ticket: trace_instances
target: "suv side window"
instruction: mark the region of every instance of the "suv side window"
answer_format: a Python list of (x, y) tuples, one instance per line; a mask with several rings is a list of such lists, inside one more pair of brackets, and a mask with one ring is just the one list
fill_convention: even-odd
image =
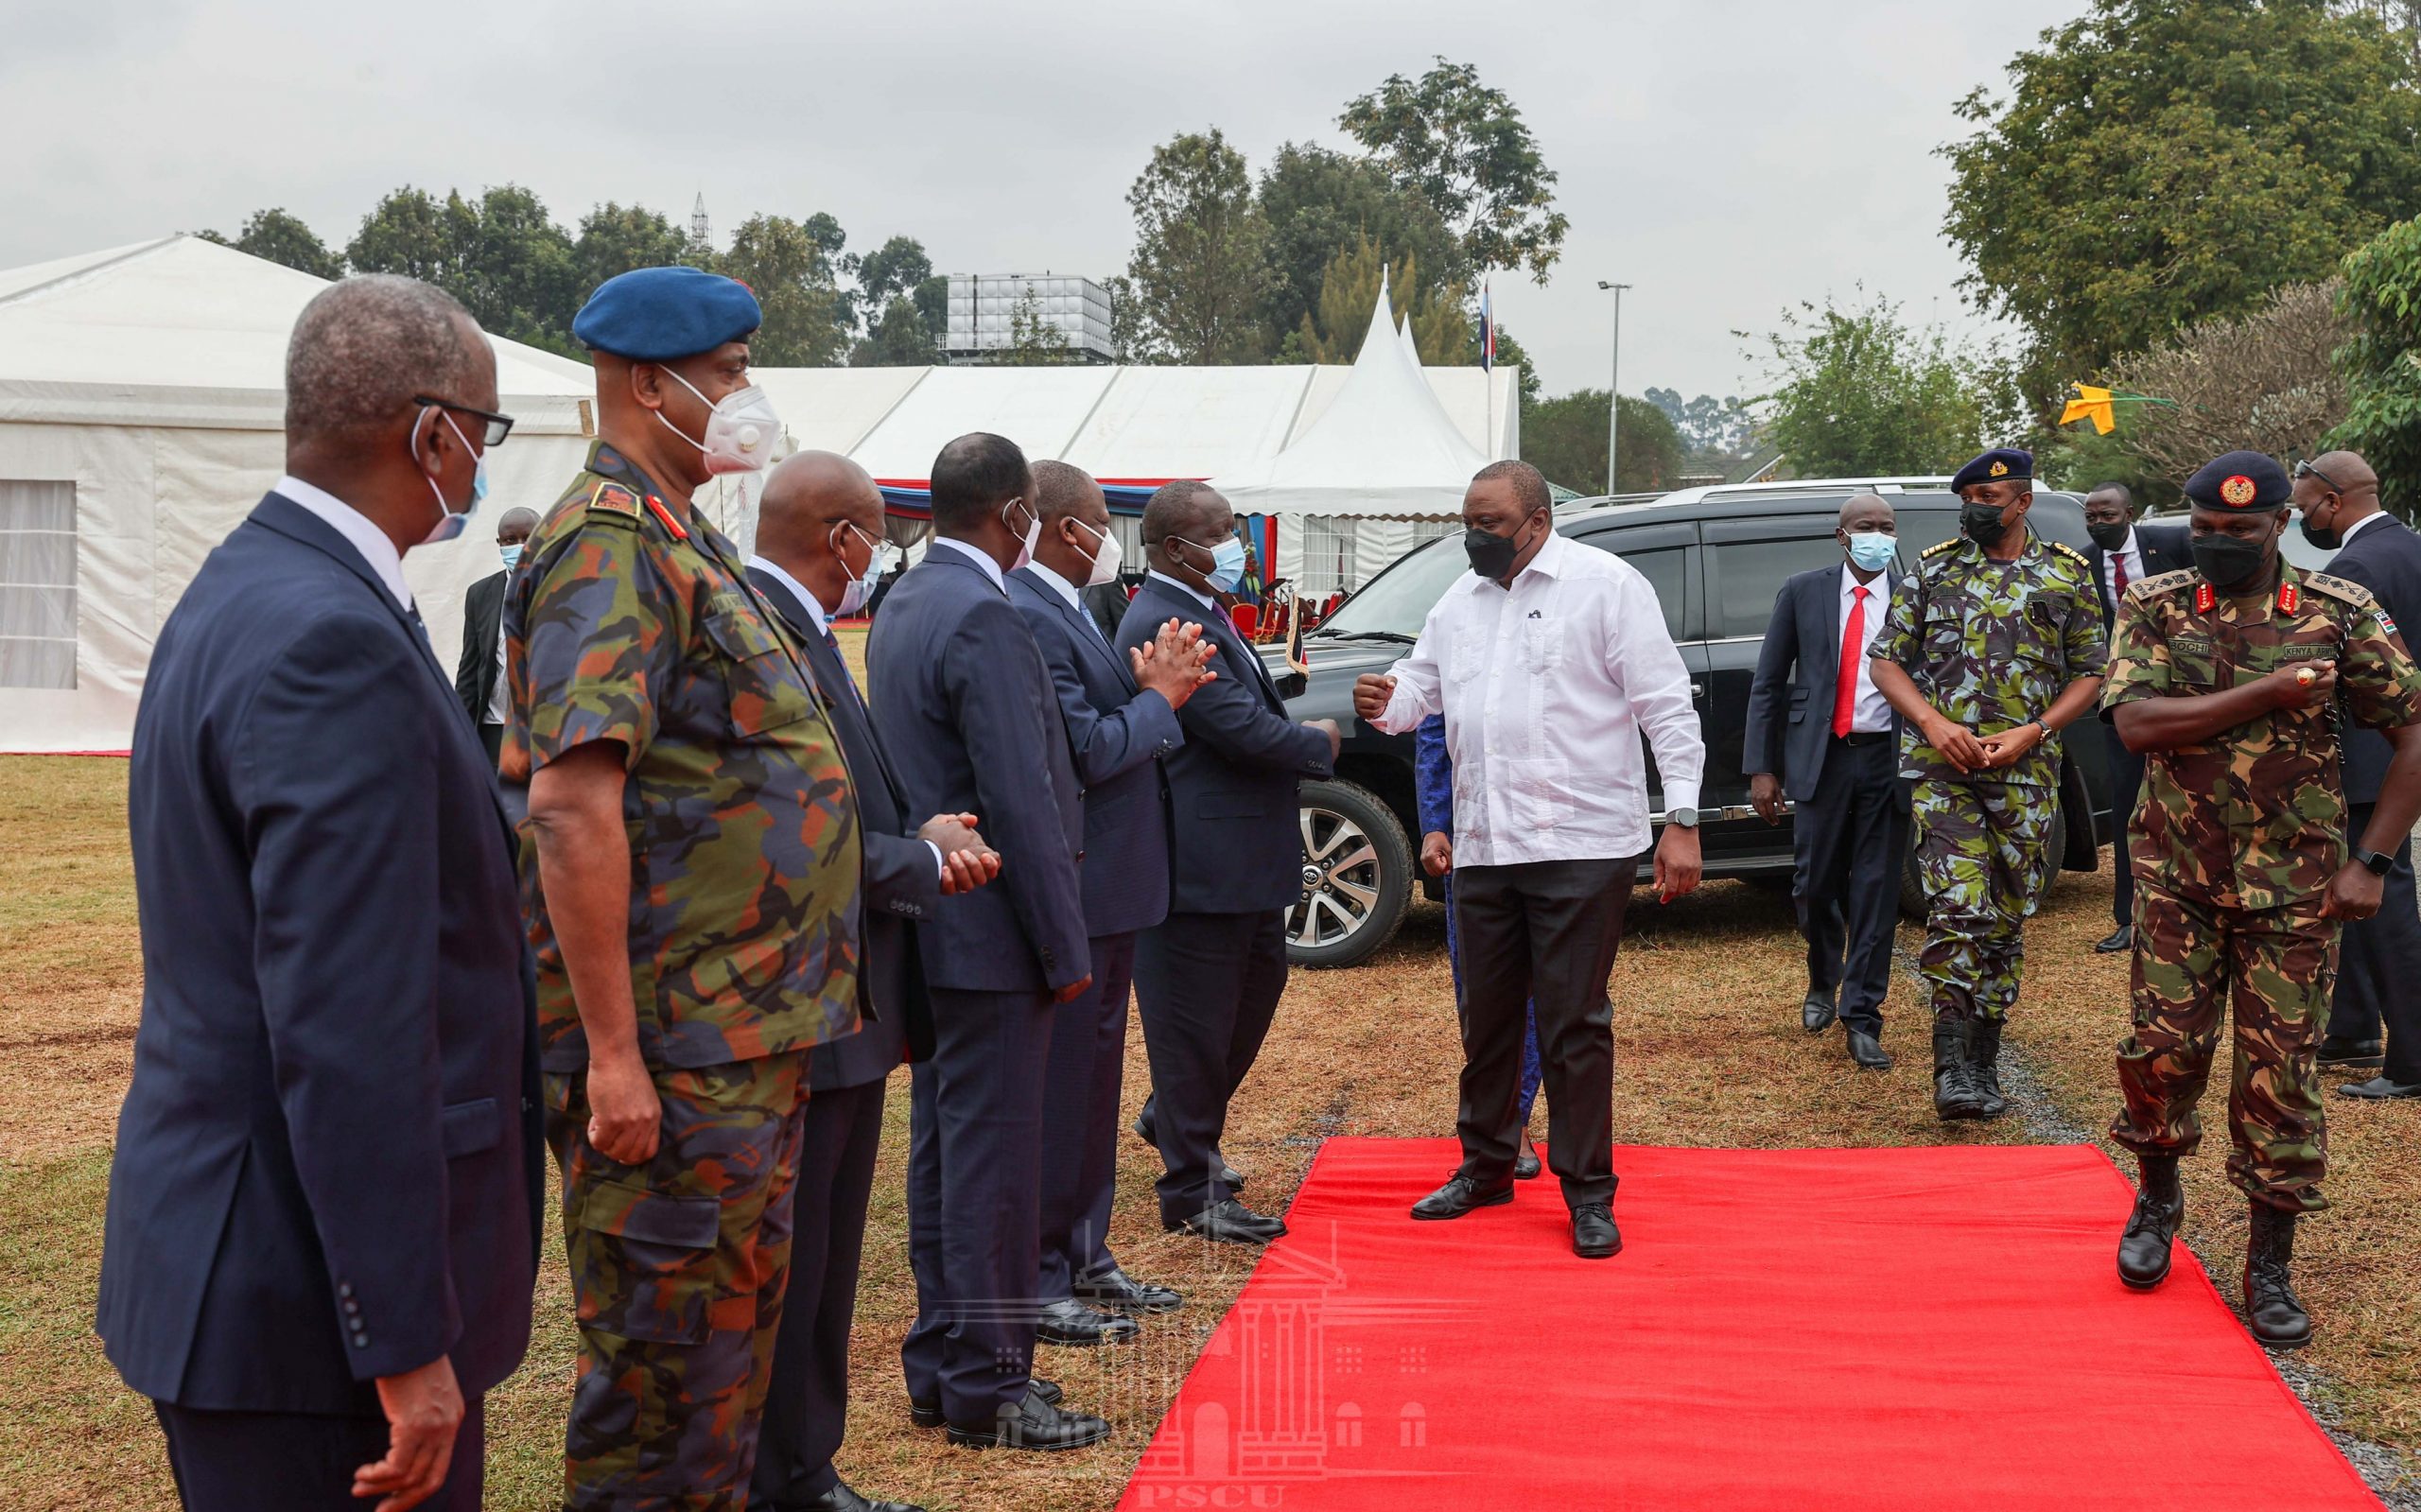
[(1697, 536), (1696, 527), (1683, 522), (1599, 530), (1575, 537), (1583, 544), (1613, 553), (1643, 575), (1657, 596), (1669, 633), (1677, 643), (1695, 639), (1696, 604), (1691, 591), (1690, 548)]
[(1811, 513), (1707, 522), (1703, 530), (1709, 549), (1710, 639), (1762, 638), (1769, 626), (1774, 606), (1785, 580), (1797, 573), (1839, 564), (1842, 552), (1833, 533), (1833, 516)]

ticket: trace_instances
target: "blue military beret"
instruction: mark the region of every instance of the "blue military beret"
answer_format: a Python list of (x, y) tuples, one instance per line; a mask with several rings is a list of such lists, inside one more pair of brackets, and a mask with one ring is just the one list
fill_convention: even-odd
[(2013, 479), (2028, 480), (2032, 479), (2032, 458), (2029, 452), (2019, 448), (2002, 447), (1988, 450), (1968, 462), (1959, 470), (1952, 479), (1951, 490), (1956, 493), (1975, 484)]
[(592, 294), (573, 321), (572, 335), (586, 347), (640, 362), (665, 362), (704, 353), (754, 333), (761, 323), (760, 304), (747, 287), (732, 279), (688, 267), (656, 267), (631, 270), (604, 282)]
[(2276, 510), (2288, 506), (2292, 486), (2287, 470), (2272, 458), (2256, 451), (2237, 451), (2221, 456), (2204, 464), (2184, 485), (2185, 495), (2197, 507), (2233, 511)]

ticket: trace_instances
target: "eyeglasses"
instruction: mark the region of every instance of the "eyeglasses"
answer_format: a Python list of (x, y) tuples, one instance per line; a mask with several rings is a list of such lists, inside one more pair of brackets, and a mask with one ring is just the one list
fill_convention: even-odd
[(427, 395), (414, 395), (413, 404), (423, 407), (431, 407), (477, 418), (484, 422), (485, 433), (481, 443), (483, 447), (494, 447), (503, 443), (515, 423), (513, 417)]

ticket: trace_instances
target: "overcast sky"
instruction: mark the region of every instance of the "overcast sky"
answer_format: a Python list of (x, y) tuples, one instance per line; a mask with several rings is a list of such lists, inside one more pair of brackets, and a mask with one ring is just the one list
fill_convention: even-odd
[(1345, 99), (1443, 52), (1513, 96), (1539, 138), (1572, 228), (1547, 287), (1499, 273), (1493, 288), (1500, 318), (1534, 356), (1550, 393), (1606, 381), (1611, 313), (1599, 278), (1633, 283), (1624, 306), (1623, 389), (1753, 393), (1759, 374), (1731, 332), (1769, 329), (1783, 306), (1867, 285), (1962, 333), (1984, 329), (1957, 298), (1960, 264), (1940, 235), (1946, 168), (1931, 149), (1960, 130), (1950, 107), (2084, 0), (1701, 0), (1686, 5), (1539, 0), (1519, 7), (1463, 4), (919, 4), (676, 8), (603, 0), (366, 6), (206, 0), (80, 0), (63, 6), (10, 6), (0, 68), (9, 148), (0, 158), (0, 267), (205, 227), (233, 233), (252, 209), (282, 203), (340, 248), (379, 196), (401, 182), (469, 191), (512, 180), (536, 190), (566, 227), (599, 200), (638, 200), (682, 218), (702, 190), (720, 237), (753, 211), (835, 214), (861, 250), (900, 232), (920, 237), (942, 271), (1120, 271), (1132, 245), (1124, 191), (1158, 141), (1216, 124), (1260, 166), (1287, 139), (1344, 144), (1332, 122)]

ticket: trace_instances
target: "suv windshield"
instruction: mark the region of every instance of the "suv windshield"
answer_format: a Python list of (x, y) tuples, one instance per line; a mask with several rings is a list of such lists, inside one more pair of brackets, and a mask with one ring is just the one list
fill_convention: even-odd
[(1428, 615), (1457, 577), (1471, 569), (1458, 534), (1432, 541), (1402, 557), (1340, 606), (1314, 634), (1342, 636), (1359, 635), (1418, 637)]

